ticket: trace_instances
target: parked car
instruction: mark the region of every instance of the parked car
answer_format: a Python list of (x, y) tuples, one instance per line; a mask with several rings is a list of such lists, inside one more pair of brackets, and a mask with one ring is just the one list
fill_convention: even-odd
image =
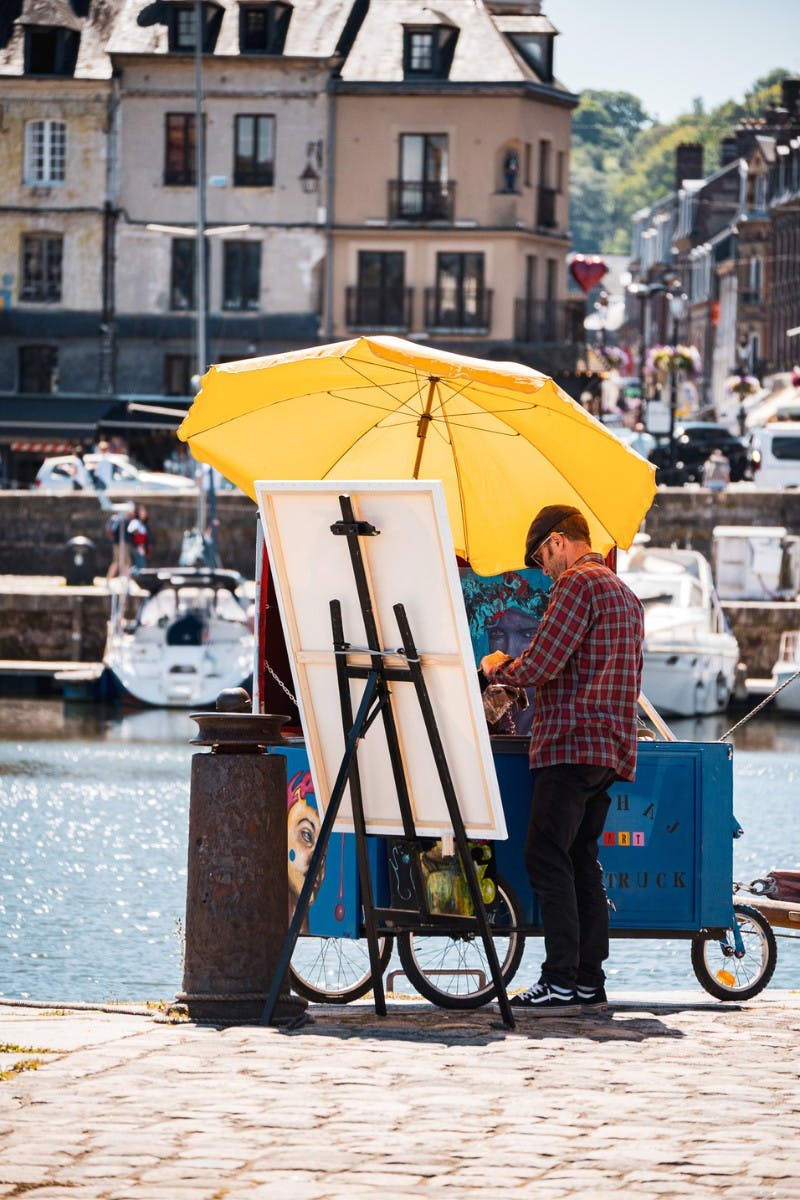
[(753, 467), (747, 443), (730, 432), (726, 426), (713, 422), (682, 422), (674, 427), (672, 462), (671, 464), (669, 438), (663, 439), (648, 455), (657, 468), (656, 482), (671, 485), (680, 485), (687, 482), (701, 482), (703, 465), (714, 449), (720, 449), (729, 460), (731, 482), (737, 482), (753, 478)]
[[(126, 496), (139, 492), (164, 491), (180, 494), (194, 494), (197, 486), (190, 479), (172, 474), (142, 470), (134, 466), (125, 455), (110, 455), (113, 465), (113, 479), (106, 490), (109, 495)], [(38, 471), (33, 485), (36, 490), (51, 491), (81, 490), (76, 481), (80, 478), (77, 457), (72, 455), (46, 458)], [(99, 455), (85, 454), (84, 463), (91, 482), (96, 486), (94, 471)]]
[(779, 420), (773, 423), (753, 430), (750, 436), (750, 452), (758, 485), (762, 488), (783, 488), (800, 486), (800, 421)]

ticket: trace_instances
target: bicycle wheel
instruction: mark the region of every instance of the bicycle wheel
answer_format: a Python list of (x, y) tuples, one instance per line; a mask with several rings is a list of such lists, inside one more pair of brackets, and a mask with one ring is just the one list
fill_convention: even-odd
[[(311, 1001), (326, 1003), (344, 1004), (363, 996), (373, 988), (367, 938), (356, 939), (303, 935), (298, 939), (292, 958), (289, 972), (291, 987), (300, 995)], [(392, 951), (392, 936), (381, 936), (378, 942), (381, 973), (386, 970)]]
[[(477, 1008), (489, 1002), (496, 994), (480, 933), (470, 931), (450, 934), (402, 933), (397, 936), (399, 957), (408, 980), (426, 999), (444, 1008), (457, 1009)], [(487, 913), (504, 983), (508, 984), (518, 968), (524, 951), (524, 935), (516, 930), (504, 932), (508, 927), (520, 926), (523, 922), (520, 904), (509, 885), (503, 880), (497, 879), (497, 900), (491, 910)]]
[(723, 1000), (746, 1000), (756, 995), (766, 987), (774, 972), (777, 960), (777, 949), (774, 934), (768, 920), (758, 911), (748, 905), (734, 904), (734, 913), (744, 945), (744, 956), (737, 959), (732, 931), (727, 931), (724, 941), (714, 938), (704, 938), (693, 941), (691, 949), (691, 960), (695, 975), (703, 988), (716, 998)]

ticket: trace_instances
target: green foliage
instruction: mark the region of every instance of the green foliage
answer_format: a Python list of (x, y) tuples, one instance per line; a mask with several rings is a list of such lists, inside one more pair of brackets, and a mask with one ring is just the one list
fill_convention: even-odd
[(634, 95), (624, 92), (588, 90), (582, 93), (581, 102), (573, 115), (573, 139), (570, 190), (570, 227), (574, 251), (585, 253), (625, 253), (629, 252), (632, 216), (640, 208), (649, 206), (675, 188), (675, 150), (681, 142), (700, 142), (704, 150), (705, 171), (709, 175), (718, 167), (721, 141), (744, 120), (761, 116), (766, 109), (780, 103), (780, 83), (790, 72), (778, 68), (753, 83), (740, 102), (729, 100), (707, 114), (699, 97), (692, 101), (691, 109), (670, 124), (657, 124)]

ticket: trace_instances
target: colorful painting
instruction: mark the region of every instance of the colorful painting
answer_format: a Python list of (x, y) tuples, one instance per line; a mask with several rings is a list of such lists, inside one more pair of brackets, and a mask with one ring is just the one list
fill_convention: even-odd
[[(540, 571), (531, 569), (485, 577), (478, 575), (468, 568), (461, 568), (460, 575), (476, 666), (484, 655), (499, 650), (516, 657), (529, 645), (535, 634), (548, 602), (551, 580)], [(514, 731), (519, 734), (529, 735), (534, 711), (535, 688), (527, 691), (529, 706), (514, 717)]]

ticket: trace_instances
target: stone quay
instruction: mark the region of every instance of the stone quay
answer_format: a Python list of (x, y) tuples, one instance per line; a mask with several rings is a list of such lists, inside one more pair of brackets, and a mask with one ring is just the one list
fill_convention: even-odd
[[(101, 659), (111, 596), (102, 584), (111, 556), (111, 543), (106, 532), (107, 516), (93, 493), (48, 494), (28, 491), (0, 491), (0, 660), (96, 662)], [(761, 491), (745, 483), (715, 494), (699, 487), (660, 488), (642, 526), (654, 546), (690, 546), (710, 558), (712, 534), (715, 525), (785, 527), (788, 534), (800, 534), (800, 490)], [(723, 606), (739, 644), (748, 676), (768, 677), (776, 657), (782, 631), (800, 628), (800, 601), (794, 600), (726, 601)], [(222, 492), (216, 497), (220, 562), (252, 579), (255, 574), (257, 509), (241, 492)], [(183, 532), (196, 522), (196, 499), (153, 493), (142, 498), (148, 508), (153, 566), (177, 564)], [(89, 537), (96, 585), (71, 587), (64, 584), (68, 556), (67, 543), (76, 536)]]

